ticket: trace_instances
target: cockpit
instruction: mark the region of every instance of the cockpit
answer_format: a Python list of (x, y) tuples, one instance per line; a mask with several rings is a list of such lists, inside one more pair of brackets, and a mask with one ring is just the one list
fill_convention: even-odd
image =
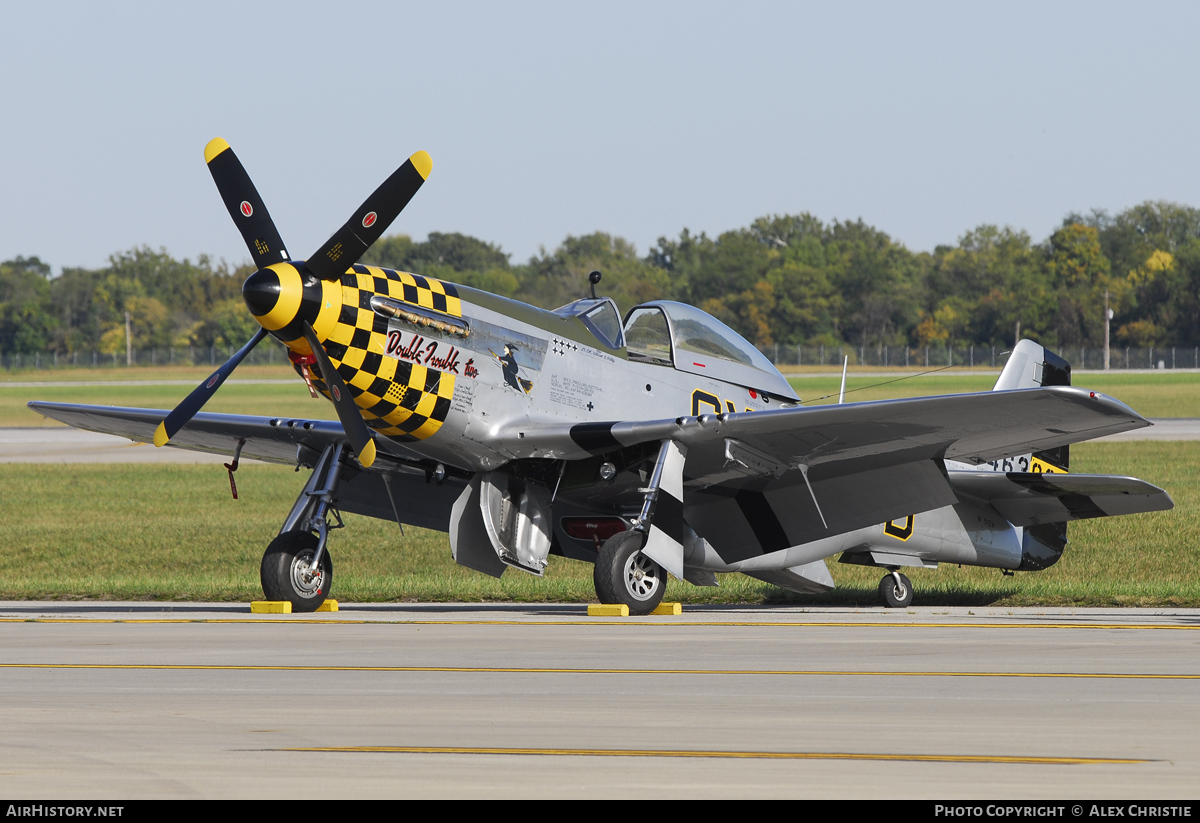
[(592, 334), (608, 348), (617, 349), (624, 347), (625, 343), (619, 313), (612, 298), (588, 298), (578, 300), (555, 309), (553, 313), (566, 317), (577, 317)]
[(772, 395), (798, 401), (799, 397), (770, 361), (736, 332), (710, 315), (690, 305), (671, 301), (656, 301), (637, 306), (630, 311), (624, 323), (624, 339), (629, 360), (671, 367), (681, 371), (710, 377), (767, 392)]
[(635, 306), (627, 315), (623, 328), (616, 305), (612, 298), (582, 298), (554, 310), (555, 315), (578, 318), (597, 340), (610, 349), (625, 348), (629, 360), (663, 366), (744, 386), (776, 397), (799, 401), (799, 397), (770, 361), (736, 332), (710, 315), (690, 305), (671, 301), (656, 301)]

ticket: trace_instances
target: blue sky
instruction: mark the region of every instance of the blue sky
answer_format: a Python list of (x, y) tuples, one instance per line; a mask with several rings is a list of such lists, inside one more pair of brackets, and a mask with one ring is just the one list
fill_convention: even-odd
[(214, 135), (228, 139), (257, 183), (292, 253), (304, 257), (334, 231), (364, 197), (412, 152), (425, 148), (435, 161), (428, 183), (391, 228), (421, 239), (430, 231), (462, 231), (499, 244), (518, 262), (570, 235), (603, 230), (629, 238), (642, 253), (661, 235), (735, 229), (764, 214), (809, 211), (825, 220), (861, 218), (918, 251), (951, 242), (980, 223), (1009, 224), (1044, 239), (1070, 210), (1121, 209), (1151, 198), (1200, 205), (1200, 168), (1197, 163), (1200, 4), (1014, 3), (729, 3), (161, 4), (16, 3), (0, 0), (5, 47), (0, 54), (0, 259), (33, 254), (59, 266), (102, 266), (110, 253), (143, 244), (192, 258), (204, 252), (237, 264), (249, 259), (204, 167), (202, 148)]

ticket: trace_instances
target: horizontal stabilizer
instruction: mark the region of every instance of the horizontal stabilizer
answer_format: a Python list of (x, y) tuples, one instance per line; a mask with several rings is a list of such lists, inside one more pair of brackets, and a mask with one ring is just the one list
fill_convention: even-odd
[(988, 502), (1015, 526), (1027, 526), (1100, 517), (1169, 510), (1174, 507), (1173, 501), (1164, 490), (1137, 478), (1122, 476), (1073, 474), (1005, 473), (970, 471), (949, 472), (950, 482), (956, 493)]

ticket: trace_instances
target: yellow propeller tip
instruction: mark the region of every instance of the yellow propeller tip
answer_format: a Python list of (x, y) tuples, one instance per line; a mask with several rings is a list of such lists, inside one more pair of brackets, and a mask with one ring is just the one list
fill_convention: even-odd
[(428, 153), (422, 150), (415, 153), (409, 158), (423, 180), (427, 180), (432, 168), (432, 158)]
[(357, 458), (364, 468), (369, 468), (374, 462), (376, 455), (376, 447), (374, 441), (369, 441)]
[(222, 138), (218, 137), (212, 140), (206, 145), (204, 154), (206, 164), (211, 162), (214, 158), (226, 150), (230, 149), (229, 143)]
[(165, 428), (165, 421), (159, 424), (155, 431), (153, 439), (154, 444), (157, 448), (167, 444), (169, 437)]

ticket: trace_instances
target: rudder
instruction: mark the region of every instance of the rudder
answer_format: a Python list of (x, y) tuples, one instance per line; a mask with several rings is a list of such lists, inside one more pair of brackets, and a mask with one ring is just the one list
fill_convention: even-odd
[[(1014, 348), (993, 389), (999, 391), (1071, 385), (1071, 365), (1060, 356), (1031, 340), (1023, 338)], [(1026, 527), (1022, 536), (1022, 559), (1019, 569), (1027, 571), (1045, 569), (1060, 560), (1067, 543), (1067, 523), (1061, 522), (1042, 524)], [(1030, 467), (1039, 467), (1039, 471), (1064, 472), (1069, 471), (1069, 446), (1064, 446), (1031, 454)]]

